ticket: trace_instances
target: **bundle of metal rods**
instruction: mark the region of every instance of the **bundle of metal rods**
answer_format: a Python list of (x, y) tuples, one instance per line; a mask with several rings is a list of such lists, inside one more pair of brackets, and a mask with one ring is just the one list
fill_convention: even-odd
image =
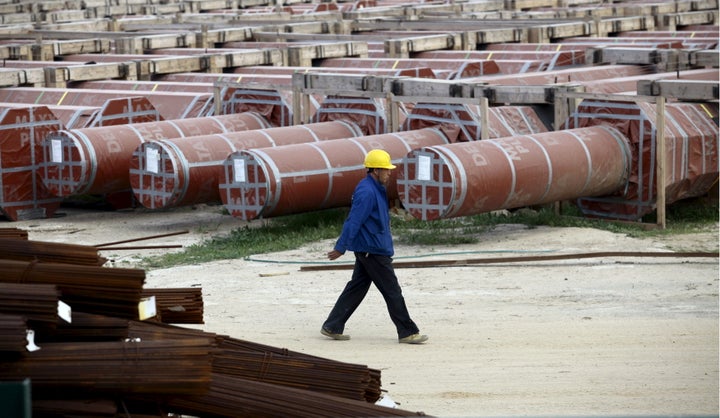
[(26, 336), (28, 327), (25, 318), (19, 315), (13, 315), (0, 313), (0, 355), (4, 352), (22, 353), (26, 351), (27, 341)]
[(366, 389), (371, 381), (370, 372), (367, 367), (329, 360), (317, 360), (303, 359), (266, 353), (230, 350), (224, 349), (215, 353), (213, 357), (213, 371), (227, 376), (234, 376), (256, 381), (297, 388), (333, 395), (348, 399), (366, 401)]
[(82, 312), (72, 311), (72, 323), (60, 322), (52, 334), (38, 334), (36, 340), (39, 344), (45, 341), (67, 342), (96, 341), (119, 341), (128, 338), (128, 324), (129, 320), (110, 316), (93, 314)]
[[(315, 377), (319, 381), (314, 383), (323, 386), (321, 392), (332, 393), (352, 399), (363, 399), (369, 402), (376, 402), (381, 396), (381, 371), (363, 365), (359, 365), (332, 360), (307, 354), (274, 347), (227, 336), (217, 336), (217, 347), (223, 351), (219, 353), (258, 353), (266, 357), (272, 356), (276, 359), (291, 359), (300, 362), (304, 361), (321, 366), (320, 369), (328, 368), (341, 370), (347, 376), (342, 377), (353, 381), (349, 386), (341, 388), (322, 381), (332, 378), (320, 371)], [(289, 374), (281, 379), (291, 386), (295, 386), (299, 383), (293, 379), (303, 380), (305, 376), (296, 376)], [(297, 373), (301, 374), (305, 371), (301, 370)], [(218, 354), (215, 359), (222, 355)]]
[(56, 285), (63, 297), (63, 301), (78, 311), (114, 316), (132, 319), (138, 318), (138, 304), (145, 279), (145, 271), (140, 269), (108, 268), (99, 266), (79, 265), (60, 263), (34, 262), (0, 259), (0, 282), (19, 282), (36, 284), (43, 283)]
[(0, 228), (0, 238), (16, 239), (20, 239), (27, 240), (28, 238), (28, 232), (19, 228), (7, 227), (3, 227), (5, 228)]
[(17, 239), (0, 237), (0, 258), (5, 259), (61, 263), (82, 265), (101, 266), (108, 260), (98, 255), (98, 250), (94, 247), (82, 245)]
[(168, 398), (167, 406), (174, 411), (202, 416), (284, 417), (283, 416), (318, 418), (323, 417), (359, 417), (420, 416), (425, 414), (380, 406), (366, 402), (341, 398), (331, 395), (255, 381), (213, 373), (209, 391), (200, 395)]
[(55, 393), (64, 392), (71, 398), (78, 394), (78, 389), (127, 393), (180, 394), (202, 394), (208, 387), (211, 375), (211, 346), (206, 339), (188, 339), (173, 340), (64, 343), (46, 343), (40, 350), (28, 353), (17, 362), (0, 362), (0, 380), (32, 379), (33, 392), (47, 390)]
[(204, 307), (201, 288), (167, 288), (159, 289), (155, 288), (151, 289), (145, 288), (142, 292), (141, 297), (144, 298), (154, 296), (159, 319), (164, 323), (193, 324), (204, 324)]
[(45, 284), (30, 284), (8, 283), (0, 283), (0, 313), (22, 315), (29, 321), (43, 322), (46, 326), (54, 327), (58, 322), (58, 305), (60, 293), (55, 285)]
[[(43, 250), (40, 257), (32, 257), (30, 250), (46, 246), (19, 246), (19, 251), (8, 250), (9, 242), (22, 243), (19, 239), (4, 240), (0, 239), (0, 381), (29, 379), (32, 383), (34, 413), (49, 412), (50, 416), (164, 416), (187, 413), (199, 416), (313, 416), (398, 416), (425, 415), (374, 405), (380, 396), (380, 371), (361, 365), (346, 363), (195, 329), (179, 327), (168, 322), (203, 324), (202, 288), (144, 289), (145, 271), (139, 269), (109, 268), (90, 261), (96, 255), (97, 249), (81, 252), (92, 257)], [(154, 320), (140, 321), (138, 303), (153, 295), (159, 316)], [(69, 323), (58, 319), (59, 299), (71, 307), (72, 317)], [(34, 329), (40, 350), (30, 351), (28, 322), (39, 327)]]

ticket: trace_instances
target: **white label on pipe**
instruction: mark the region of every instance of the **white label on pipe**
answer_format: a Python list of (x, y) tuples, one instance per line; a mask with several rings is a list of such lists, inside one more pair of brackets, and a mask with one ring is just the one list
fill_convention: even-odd
[(146, 170), (153, 173), (157, 174), (159, 171), (159, 151), (154, 148), (146, 148)]
[(62, 163), (62, 141), (60, 140), (54, 139), (52, 140), (51, 141), (51, 162), (56, 163)]
[(240, 158), (235, 158), (237, 159), (233, 159), (234, 182), (238, 183), (242, 183), (246, 182), (246, 173), (245, 160)]
[(417, 180), (424, 181), (431, 181), (431, 157), (424, 155), (418, 156), (417, 171)]

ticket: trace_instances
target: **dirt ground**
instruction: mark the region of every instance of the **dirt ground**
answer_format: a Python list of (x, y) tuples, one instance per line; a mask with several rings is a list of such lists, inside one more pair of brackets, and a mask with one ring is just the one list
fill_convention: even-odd
[[(216, 262), (147, 271), (146, 287), (203, 287), (205, 330), (382, 370), (382, 387), (399, 408), (443, 417), (544, 416), (718, 415), (718, 260), (714, 258), (595, 258), (550, 262), (487, 264), (460, 267), (396, 269), (412, 316), (430, 341), (420, 346), (399, 345), (380, 294), (374, 288), (346, 326), (351, 341), (332, 341), (320, 335), (319, 328), (351, 274), (349, 270), (301, 271), (300, 266), (328, 263), (323, 255), (332, 247), (332, 239), (290, 251)], [(92, 245), (189, 230), (184, 234), (123, 245), (194, 244), (246, 224), (222, 213), (219, 207), (198, 207), (159, 212), (140, 210), (110, 212), (64, 208), (53, 219), (1, 223), (0, 227), (16, 227), (28, 230), (30, 239)], [(473, 259), (504, 256), (555, 254), (601, 251), (718, 251), (718, 229), (669, 239), (636, 239), (604, 231), (574, 228), (529, 228), (507, 225), (485, 234), (479, 244), (448, 248), (396, 247), (396, 260)], [(138, 259), (168, 250), (143, 250), (103, 251), (111, 266), (135, 266)], [(337, 261), (351, 262), (349, 253)]]

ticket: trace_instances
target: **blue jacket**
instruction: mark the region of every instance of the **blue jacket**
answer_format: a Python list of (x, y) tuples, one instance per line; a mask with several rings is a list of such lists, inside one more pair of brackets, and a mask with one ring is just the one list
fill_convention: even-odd
[(360, 181), (354, 190), (350, 212), (344, 223), (341, 235), (337, 241), (334, 249), (344, 254), (348, 250), (356, 252), (363, 252), (380, 255), (393, 256), (394, 252), (393, 243), (390, 227), (389, 209), (387, 194), (385, 187), (368, 174), (366, 178)]

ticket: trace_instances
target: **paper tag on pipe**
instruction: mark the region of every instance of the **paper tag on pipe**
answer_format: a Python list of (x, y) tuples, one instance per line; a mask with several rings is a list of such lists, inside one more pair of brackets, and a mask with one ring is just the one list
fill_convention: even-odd
[(58, 316), (62, 319), (66, 321), (67, 323), (71, 323), (72, 321), (72, 311), (70, 306), (62, 301), (58, 300)]
[(418, 155), (417, 172), (417, 180), (422, 181), (431, 181), (431, 157), (424, 155)]
[(234, 158), (233, 161), (233, 166), (234, 182), (238, 183), (242, 183), (246, 182), (246, 177), (245, 160), (241, 158)]
[(26, 349), (31, 352), (36, 351), (40, 349), (40, 347), (35, 344), (34, 341), (34, 330), (28, 329), (26, 332), (26, 339), (28, 344), (26, 345)]
[(159, 152), (157, 149), (148, 147), (146, 150), (146, 170), (152, 173), (158, 174), (159, 170)]
[(149, 296), (151, 297), (143, 298), (138, 304), (138, 311), (140, 320), (144, 320), (156, 316), (157, 312), (156, 307), (156, 301), (155, 296)]
[(62, 163), (62, 141), (60, 140), (54, 139), (52, 140), (51, 141), (51, 162), (56, 163)]

